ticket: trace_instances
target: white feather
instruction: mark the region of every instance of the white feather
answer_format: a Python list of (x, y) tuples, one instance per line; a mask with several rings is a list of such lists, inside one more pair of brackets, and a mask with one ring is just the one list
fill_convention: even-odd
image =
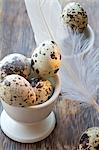
[[(78, 56), (71, 58), (73, 59), (68, 59), (65, 57), (63, 57), (63, 64), (64, 64), (61, 70), (61, 74), (62, 78), (62, 83), (64, 83), (63, 92), (64, 97), (70, 99), (86, 102), (94, 106), (99, 113), (99, 106), (97, 102), (97, 100), (99, 100), (99, 65), (99, 49), (96, 49), (92, 48), (89, 52), (85, 53), (81, 56), (77, 57)], [(67, 61), (68, 61), (69, 67), (66, 66)], [(65, 76), (62, 75), (64, 72), (65, 74)]]
[[(69, 37), (67, 31), (62, 25), (60, 17), (61, 15), (61, 7), (58, 1), (59, 0), (25, 0), (26, 7), (35, 36), (35, 38), (37, 45), (42, 42), (46, 40), (53, 40), (57, 42), (62, 50), (62, 65), (60, 73), (61, 73), (62, 85), (62, 89), (64, 97), (70, 99), (87, 102), (88, 103), (93, 105), (99, 113), (99, 107), (97, 103), (97, 92), (99, 88), (99, 50), (92, 49), (88, 52), (83, 53), (83, 55), (74, 55), (82, 52), (87, 48), (89, 43), (87, 39), (83, 41), (84, 35), (82, 34), (73, 34), (69, 33)], [(71, 58), (67, 57), (68, 54), (71, 54)]]
[(59, 0), (49, 0), (51, 1), (47, 0), (25, 0), (26, 7), (27, 9), (28, 15), (30, 19), (31, 24), (34, 32), (36, 43), (38, 45), (42, 42), (48, 40), (54, 40), (56, 42), (60, 45), (61, 45), (61, 41), (67, 37), (66, 32), (64, 32), (64, 29), (62, 24), (60, 20), (61, 12), (61, 7), (58, 1)]

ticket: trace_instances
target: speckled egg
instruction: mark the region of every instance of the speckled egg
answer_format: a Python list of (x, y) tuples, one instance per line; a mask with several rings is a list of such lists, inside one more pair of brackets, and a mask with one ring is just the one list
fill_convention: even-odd
[(30, 82), (34, 90), (36, 95), (36, 99), (35, 104), (39, 104), (43, 103), (49, 99), (51, 97), (53, 93), (53, 88), (51, 82), (48, 80), (44, 80), (40, 78), (32, 78)]
[(78, 150), (99, 150), (99, 127), (94, 127), (87, 129), (82, 135), (80, 139), (79, 146)]
[(25, 107), (34, 105), (34, 104), (36, 100), (36, 96), (34, 90), (29, 82), (23, 77), (22, 76), (13, 74), (14, 75), (9, 75), (5, 77), (3, 81), (1, 81), (0, 86), (0, 96), (2, 100), (3, 100), (10, 105), (16, 106), (19, 107)]
[(11, 54), (3, 58), (0, 62), (0, 79), (2, 79), (6, 76), (12, 74), (17, 74), (22, 76), (27, 79), (30, 73), (31, 68), (31, 64), (30, 62), (24, 55), (15, 53), (13, 54)]
[(64, 23), (65, 24), (71, 27), (72, 30), (75, 31), (83, 32), (87, 27), (88, 21), (87, 13), (86, 12), (79, 3), (74, 2), (70, 2), (72, 3), (67, 4), (63, 10), (62, 15), (62, 19)]
[(60, 67), (61, 61), (61, 56), (60, 51), (57, 45), (54, 41), (47, 41), (42, 43), (39, 45), (40, 46), (36, 48), (32, 55), (31, 61), (31, 65), (34, 73), (35, 74), (38, 76), (43, 77), (54, 76), (58, 71)]

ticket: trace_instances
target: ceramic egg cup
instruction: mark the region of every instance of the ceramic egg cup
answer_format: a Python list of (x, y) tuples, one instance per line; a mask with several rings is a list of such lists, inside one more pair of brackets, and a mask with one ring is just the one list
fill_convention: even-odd
[(15, 107), (8, 104), (1, 100), (3, 107), (4, 110), (3, 111), (1, 114), (1, 128), (4, 133), (10, 138), (16, 141), (23, 143), (32, 143), (40, 141), (44, 139), (48, 136), (50, 135), (50, 134), (53, 130), (55, 126), (56, 121), (54, 112), (52, 111), (55, 103), (56, 102), (61, 89), (60, 79), (59, 75), (57, 75), (51, 79), (53, 84), (54, 84), (55, 88), (54, 92), (51, 98), (42, 104), (37, 105), (23, 108), (19, 107)]

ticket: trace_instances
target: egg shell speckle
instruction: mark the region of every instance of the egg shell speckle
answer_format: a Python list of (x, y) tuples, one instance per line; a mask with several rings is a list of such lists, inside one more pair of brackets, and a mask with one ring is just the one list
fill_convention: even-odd
[(86, 12), (79, 3), (73, 2), (69, 2), (71, 3), (67, 4), (63, 10), (62, 15), (62, 19), (64, 23), (65, 24), (69, 26), (69, 28), (70, 26), (72, 30), (82, 32), (87, 28), (88, 20), (87, 14)]
[(45, 102), (46, 101), (52, 96), (53, 92), (53, 88), (51, 82), (48, 80), (44, 80), (40, 78), (33, 78), (33, 80), (32, 78), (30, 82), (34, 90), (36, 95), (36, 99), (35, 104), (40, 104)]
[(94, 127), (87, 129), (82, 135), (80, 139), (79, 146), (78, 150), (99, 150), (99, 127)]
[(36, 48), (32, 55), (31, 60), (31, 66), (34, 73), (35, 75), (36, 73), (36, 76), (44, 77), (53, 76), (57, 73), (60, 67), (61, 61), (61, 56), (60, 51), (57, 45), (54, 41), (47, 41), (42, 43), (39, 45), (40, 46)]
[(31, 64), (30, 62), (24, 55), (15, 53), (13, 54), (7, 55), (7, 56), (3, 58), (0, 62), (0, 79), (3, 79), (5, 76), (13, 74), (17, 74), (22, 76), (27, 79), (30, 73), (31, 69)]
[(36, 96), (34, 90), (31, 85), (26, 79), (19, 75), (16, 75), (12, 74), (14, 75), (9, 75), (4, 78), (4, 79), (0, 84), (0, 96), (2, 100), (3, 100), (10, 105), (11, 105), (19, 107), (25, 107), (34, 105), (34, 104), (36, 100)]

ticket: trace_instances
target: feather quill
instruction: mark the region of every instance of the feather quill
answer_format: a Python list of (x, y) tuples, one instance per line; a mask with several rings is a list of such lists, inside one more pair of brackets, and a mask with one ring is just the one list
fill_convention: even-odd
[(51, 1), (47, 0), (25, 0), (26, 7), (27, 9), (28, 15), (30, 19), (31, 24), (33, 29), (36, 42), (37, 46), (38, 45), (42, 42), (48, 40), (53, 40), (61, 45), (61, 41), (66, 38), (67, 34), (64, 30), (62, 23), (60, 21), (61, 11), (61, 7), (58, 1), (59, 0), (49, 0)]
[[(58, 0), (29, 0), (25, 0), (26, 7), (35, 36), (35, 38), (37, 45), (42, 42), (46, 40), (53, 40), (57, 42), (62, 50), (62, 66), (60, 71), (62, 82), (62, 88), (63, 96), (66, 98), (81, 101), (86, 102), (94, 106), (98, 113), (99, 111), (99, 107), (97, 101), (99, 97), (99, 49), (94, 50), (96, 49), (92, 48), (90, 51), (84, 52), (83, 51), (87, 48), (89, 44), (88, 39), (85, 40), (83, 34), (78, 35), (78, 33), (73, 34), (70, 32), (66, 32), (70, 30), (64, 29), (64, 28), (60, 20), (61, 12), (61, 7), (58, 1)], [(83, 52), (82, 56), (77, 54), (80, 53)], [(67, 57), (68, 53), (72, 57)]]

